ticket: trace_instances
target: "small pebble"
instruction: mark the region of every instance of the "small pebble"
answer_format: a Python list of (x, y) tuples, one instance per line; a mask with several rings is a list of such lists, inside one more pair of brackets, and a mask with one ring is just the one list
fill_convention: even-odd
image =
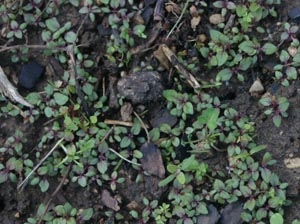
[(41, 65), (34, 61), (24, 65), (19, 76), (19, 84), (24, 87), (28, 89), (32, 89), (36, 84), (40, 78), (43, 74), (45, 69), (45, 67)]
[(264, 92), (264, 87), (261, 82), (259, 78), (257, 78), (254, 82), (249, 90), (249, 92), (251, 95), (252, 96), (258, 95)]

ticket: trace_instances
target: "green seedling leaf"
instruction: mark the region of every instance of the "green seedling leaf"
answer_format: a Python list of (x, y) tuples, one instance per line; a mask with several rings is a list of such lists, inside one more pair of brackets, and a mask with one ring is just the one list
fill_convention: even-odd
[(69, 97), (68, 99), (68, 96), (65, 95), (57, 92), (55, 93), (54, 94), (54, 99), (57, 104), (61, 106), (65, 105), (68, 101)]
[(99, 172), (103, 174), (106, 173), (108, 166), (107, 161), (106, 160), (102, 160), (104, 161), (99, 161), (101, 162), (97, 163), (97, 168)]
[(194, 114), (194, 111), (193, 106), (191, 102), (187, 102), (187, 104), (186, 102), (183, 108), (184, 113), (189, 114)]
[(232, 10), (236, 8), (236, 7), (235, 3), (229, 1), (228, 3), (227, 1), (227, 9), (228, 9)]
[(45, 179), (44, 179), (40, 181), (39, 184), (41, 191), (42, 192), (46, 192), (48, 190), (49, 186), (49, 182)]
[(74, 43), (76, 41), (77, 37), (77, 35), (72, 31), (67, 32), (64, 36), (64, 39), (69, 43)]
[(222, 66), (227, 61), (228, 57), (228, 55), (226, 51), (220, 51), (222, 52), (218, 52), (216, 55), (217, 62), (218, 66)]
[(69, 1), (73, 6), (78, 7), (79, 5), (79, 0), (69, 0)]
[(181, 172), (176, 176), (176, 178), (180, 184), (183, 184), (181, 185), (185, 184), (186, 179), (184, 174), (185, 173)]
[(270, 106), (272, 102), (272, 101), (271, 97), (263, 97), (265, 98), (261, 98), (259, 101), (259, 103), (263, 105), (264, 106)]
[(37, 92), (33, 92), (29, 94), (26, 96), (26, 98), (27, 102), (32, 103), (30, 104), (36, 105), (40, 103), (41, 102), (41, 98), (40, 94), (36, 93)]
[(263, 179), (266, 183), (269, 183), (271, 178), (271, 171), (270, 170), (266, 168), (262, 168), (261, 171), (261, 175)]
[(242, 212), (241, 217), (245, 222), (250, 223), (251, 219), (252, 221), (252, 216), (248, 213), (246, 212)]
[(278, 49), (276, 46), (270, 43), (266, 43), (262, 48), (263, 52), (267, 55), (270, 55), (276, 52)]
[(272, 119), (274, 124), (275, 124), (276, 127), (280, 127), (282, 119), (280, 115), (274, 115)]
[(49, 30), (53, 32), (57, 31), (60, 27), (60, 25), (58, 21), (55, 17), (48, 19), (45, 21), (46, 25), (46, 26)]
[(161, 181), (159, 182), (159, 186), (162, 187), (167, 185), (175, 179), (175, 174), (172, 174), (170, 175)]
[(239, 49), (244, 52), (251, 56), (255, 54), (256, 54), (257, 50), (256, 49), (256, 45), (251, 41), (246, 41), (242, 42), (239, 46)]
[(78, 184), (82, 187), (86, 187), (87, 185), (87, 178), (84, 176), (80, 176), (78, 179)]
[(172, 173), (172, 174), (176, 172), (178, 169), (178, 167), (176, 165), (172, 164), (168, 164), (167, 167), (168, 172)]
[(256, 153), (266, 149), (266, 145), (260, 145), (258, 146), (257, 146), (253, 148), (250, 150), (250, 154), (252, 155)]
[(224, 6), (224, 1), (215, 1), (213, 4), (214, 7), (219, 8), (223, 8)]
[(216, 77), (216, 81), (227, 81), (231, 79), (233, 73), (230, 68), (227, 68), (223, 69), (219, 72), (218, 73)]
[(297, 78), (297, 71), (295, 67), (287, 67), (286, 72), (287, 75), (289, 79), (291, 79), (296, 80)]
[(170, 90), (166, 90), (163, 92), (163, 96), (169, 101), (172, 102), (176, 101), (177, 93), (175, 90), (171, 89)]
[(280, 54), (280, 58), (279, 56), (281, 62), (285, 63), (289, 60), (290, 56), (288, 52), (286, 50), (282, 50)]
[(121, 148), (125, 148), (129, 146), (131, 143), (131, 139), (126, 136), (122, 138), (120, 145)]
[(287, 99), (285, 97), (281, 97), (278, 99), (279, 103), (279, 108), (280, 112), (284, 112), (287, 111), (288, 107), (289, 107), (289, 103)]
[(222, 180), (216, 179), (213, 184), (213, 186), (214, 190), (219, 191), (223, 190), (225, 188), (225, 184), (221, 181)]
[(256, 219), (258, 220), (262, 220), (262, 219), (267, 217), (267, 213), (266, 209), (262, 208), (260, 208), (256, 213)]
[(270, 224), (283, 224), (284, 222), (282, 215), (279, 213), (275, 213), (271, 216), (270, 220)]
[(253, 198), (252, 198), (247, 201), (246, 202), (244, 205), (244, 209), (247, 209), (251, 211), (254, 209), (256, 202), (257, 201)]

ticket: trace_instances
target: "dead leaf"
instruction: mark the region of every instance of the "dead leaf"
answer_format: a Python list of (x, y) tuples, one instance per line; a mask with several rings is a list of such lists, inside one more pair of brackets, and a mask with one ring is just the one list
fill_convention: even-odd
[(154, 57), (158, 60), (161, 65), (162, 66), (166, 69), (169, 70), (171, 69), (171, 65), (163, 50), (162, 51), (162, 46), (161, 44), (157, 50), (153, 52)]
[(141, 148), (141, 152), (143, 153), (143, 156), (141, 160), (142, 165), (143, 169), (149, 173), (159, 177), (162, 178), (164, 178), (165, 174), (165, 169), (162, 158), (161, 153), (159, 149), (155, 144), (146, 142), (146, 143), (143, 144)]
[(165, 8), (167, 12), (177, 14), (175, 15), (179, 15), (180, 14), (182, 9), (181, 8), (180, 6), (175, 3), (171, 1), (170, 1), (167, 3), (166, 4)]
[(108, 191), (104, 189), (102, 192), (101, 199), (104, 205), (108, 207), (109, 208), (113, 209), (115, 211), (119, 211), (120, 209), (119, 204), (118, 206), (118, 201), (114, 198), (112, 197)]
[(191, 27), (193, 30), (194, 31), (195, 31), (197, 26), (198, 26), (201, 20), (201, 17), (199, 16), (197, 17), (193, 17), (191, 20)]

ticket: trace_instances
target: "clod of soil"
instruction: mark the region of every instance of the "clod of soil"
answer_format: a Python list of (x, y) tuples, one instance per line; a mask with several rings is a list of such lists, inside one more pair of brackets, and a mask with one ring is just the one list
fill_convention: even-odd
[(154, 71), (141, 71), (143, 72), (138, 72), (120, 79), (117, 84), (117, 89), (120, 95), (131, 101), (135, 104), (141, 103), (141, 104), (145, 103), (149, 103), (149, 102), (158, 100), (162, 95), (163, 88), (160, 76), (158, 72)]
[(242, 224), (243, 222), (242, 217), (241, 219), (241, 214), (243, 211), (243, 207), (242, 203), (238, 202), (234, 202), (236, 203), (233, 203), (226, 205), (222, 213), (221, 217), (220, 224)]
[(36, 84), (40, 78), (43, 74), (45, 69), (45, 67), (41, 65), (34, 61), (24, 65), (19, 76), (19, 84), (24, 87), (28, 89), (32, 89)]
[(152, 174), (161, 178), (164, 178), (165, 174), (165, 170), (163, 162), (160, 151), (156, 145), (152, 143), (144, 143), (141, 148), (141, 152), (143, 153), (143, 157), (141, 160), (142, 165), (144, 170), (151, 174)]
[(171, 127), (173, 127), (177, 122), (177, 117), (173, 115), (170, 114), (168, 110), (163, 108), (164, 109), (155, 109), (153, 113), (153, 117), (150, 122), (151, 122), (152, 127), (157, 128), (159, 128), (161, 124), (167, 124)]

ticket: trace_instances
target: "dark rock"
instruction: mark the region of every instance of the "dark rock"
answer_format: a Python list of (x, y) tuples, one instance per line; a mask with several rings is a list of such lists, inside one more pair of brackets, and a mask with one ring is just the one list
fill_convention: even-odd
[(158, 100), (162, 95), (163, 87), (161, 83), (160, 74), (155, 71), (141, 71), (143, 72), (138, 72), (120, 79), (117, 84), (117, 88), (120, 95), (130, 100), (134, 103), (138, 104), (139, 103), (149, 103), (149, 102)]
[(41, 65), (34, 61), (24, 65), (19, 76), (19, 84), (24, 87), (28, 89), (30, 89), (34, 87), (40, 78), (43, 74), (45, 69), (45, 67)]
[(243, 207), (242, 203), (238, 202), (236, 202), (226, 205), (222, 212), (221, 217), (220, 224), (242, 224), (243, 222), (242, 217), (241, 219), (241, 214), (243, 211)]
[(206, 215), (200, 215), (197, 220), (197, 224), (213, 224), (217, 223), (220, 217), (220, 215), (217, 210), (213, 205), (208, 205), (208, 214)]
[(164, 109), (156, 110), (153, 112), (154, 116), (151, 121), (151, 123), (152, 127), (157, 128), (159, 128), (161, 124), (167, 123), (170, 127), (173, 127), (177, 122), (177, 117), (173, 115), (171, 115), (167, 109), (163, 108)]
[(300, 12), (299, 8), (295, 7), (291, 9), (288, 13), (289, 18), (293, 20), (298, 21), (300, 20)]

